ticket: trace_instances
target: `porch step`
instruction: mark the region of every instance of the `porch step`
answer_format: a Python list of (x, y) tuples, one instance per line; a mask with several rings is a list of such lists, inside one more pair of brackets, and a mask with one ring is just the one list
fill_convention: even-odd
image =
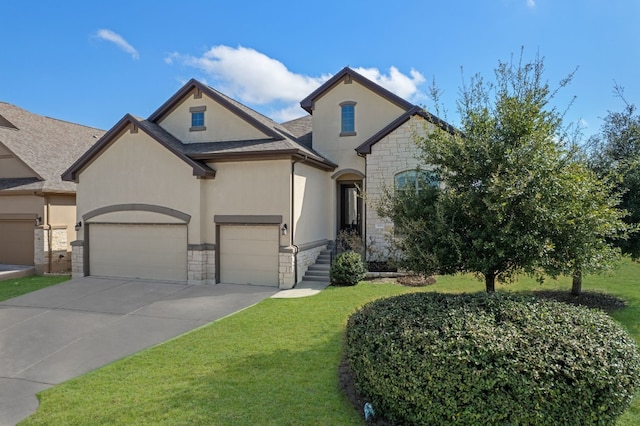
[(311, 281), (330, 282), (330, 274), (331, 258), (332, 248), (330, 248), (321, 252), (317, 258), (315, 264), (309, 266), (303, 278), (303, 281)]

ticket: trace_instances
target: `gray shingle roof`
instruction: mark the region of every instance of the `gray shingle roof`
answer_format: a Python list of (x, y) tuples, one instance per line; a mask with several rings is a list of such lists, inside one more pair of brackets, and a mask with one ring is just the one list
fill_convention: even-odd
[(61, 175), (71, 164), (94, 144), (106, 132), (98, 129), (38, 115), (11, 104), (0, 102), (0, 116), (11, 123), (15, 128), (0, 126), (0, 143), (29, 167), (42, 179), (30, 178), (0, 179), (0, 190), (6, 191), (25, 190), (52, 192), (75, 192), (75, 183), (62, 181)]
[(311, 115), (308, 115), (280, 124), (285, 128), (291, 132), (302, 144), (309, 148), (313, 147), (312, 146), (312, 124), (313, 120)]

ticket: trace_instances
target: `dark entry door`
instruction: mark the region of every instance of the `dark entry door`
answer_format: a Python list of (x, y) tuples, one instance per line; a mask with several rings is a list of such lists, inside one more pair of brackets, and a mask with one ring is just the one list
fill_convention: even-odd
[(361, 225), (362, 221), (362, 200), (359, 189), (355, 183), (351, 183), (347, 184), (340, 184), (340, 188), (339, 195), (340, 199), (339, 230), (347, 230), (354, 231), (361, 235), (362, 231)]

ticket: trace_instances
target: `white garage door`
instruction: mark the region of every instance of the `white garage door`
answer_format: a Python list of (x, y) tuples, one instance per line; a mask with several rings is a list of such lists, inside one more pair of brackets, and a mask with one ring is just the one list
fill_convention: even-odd
[(220, 227), (220, 282), (231, 284), (250, 284), (272, 286), (278, 286), (278, 276), (279, 228), (275, 226), (234, 226), (226, 225)]
[(91, 224), (89, 232), (89, 263), (91, 275), (174, 281), (187, 281), (187, 225), (109, 224)]

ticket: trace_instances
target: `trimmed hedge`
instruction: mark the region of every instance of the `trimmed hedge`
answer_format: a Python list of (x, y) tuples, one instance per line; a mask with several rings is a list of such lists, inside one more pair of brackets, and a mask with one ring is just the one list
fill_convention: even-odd
[(640, 353), (633, 339), (615, 322), (602, 312), (556, 302), (501, 294), (452, 295), (433, 293), (416, 293), (370, 302), (348, 319), (346, 334), (346, 353), (359, 391), (369, 398), (376, 412), (392, 421), (407, 424), (562, 424), (566, 425), (611, 424), (629, 405), (640, 384)]
[(336, 256), (330, 268), (330, 278), (333, 285), (352, 286), (363, 280), (366, 276), (367, 268), (360, 254), (353, 251), (346, 251)]

